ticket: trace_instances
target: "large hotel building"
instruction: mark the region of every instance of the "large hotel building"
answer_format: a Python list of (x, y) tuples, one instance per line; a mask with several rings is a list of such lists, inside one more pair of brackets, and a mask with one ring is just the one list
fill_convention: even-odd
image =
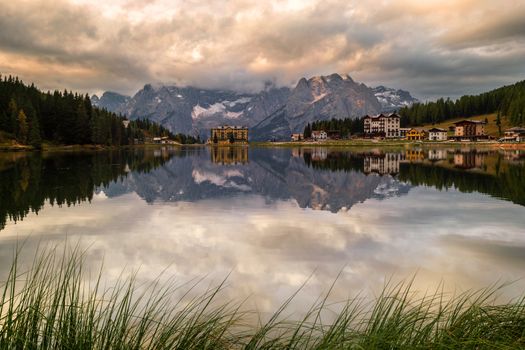
[(376, 116), (369, 116), (367, 115), (363, 118), (364, 122), (364, 134), (369, 137), (378, 136), (388, 138), (396, 138), (401, 137), (400, 132), (400, 117), (395, 113), (388, 115), (380, 114)]

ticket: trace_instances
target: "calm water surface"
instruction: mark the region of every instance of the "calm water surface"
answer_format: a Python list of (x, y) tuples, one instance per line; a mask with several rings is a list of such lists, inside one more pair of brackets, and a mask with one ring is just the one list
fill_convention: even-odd
[(282, 149), (240, 148), (159, 149), (87, 153), (59, 153), (47, 155), (0, 154), (0, 274), (5, 276), (16, 241), (25, 240), (26, 262), (30, 261), (34, 249), (38, 245), (80, 241), (88, 249), (88, 263), (97, 266), (103, 259), (107, 279), (117, 278), (122, 269), (139, 270), (139, 279), (149, 280), (163, 271), (183, 282), (205, 277), (204, 287), (220, 281), (231, 272), (225, 293), (228, 298), (249, 298), (261, 310), (272, 310), (309, 278), (308, 284), (297, 298), (295, 307), (311, 303), (341, 274), (333, 295), (334, 299), (345, 299), (362, 290), (373, 293), (381, 288), (386, 278), (403, 279), (417, 273), (416, 286), (419, 290), (431, 289), (443, 281), (449, 290), (462, 290), (487, 286), (497, 281), (519, 280), (506, 292), (519, 294), (524, 288), (525, 263), (525, 153), (514, 151), (447, 149), (383, 151), (372, 149), (352, 152), (322, 148)]

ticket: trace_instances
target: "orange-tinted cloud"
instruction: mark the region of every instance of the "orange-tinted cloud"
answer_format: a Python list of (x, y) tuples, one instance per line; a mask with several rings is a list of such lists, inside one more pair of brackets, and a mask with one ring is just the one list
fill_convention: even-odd
[(380, 83), (406, 89), (423, 98), (480, 91), (517, 80), (524, 75), (525, 29), (521, 19), (525, 17), (525, 0), (510, 1), (503, 7), (499, 1), (480, 0), (442, 1), (376, 1), (372, 2), (333, 0), (276, 0), (263, 2), (243, 0), (184, 1), (180, 0), (118, 0), (109, 2), (81, 0), (59, 0), (52, 3), (41, 0), (10, 1), (0, 0), (2, 11), (0, 18), (0, 70), (3, 74), (16, 74), (45, 88), (67, 88), (85, 91), (115, 90), (131, 94), (147, 82), (173, 83), (242, 90), (259, 90), (268, 79), (283, 85), (291, 85), (303, 76), (343, 72), (372, 85)]

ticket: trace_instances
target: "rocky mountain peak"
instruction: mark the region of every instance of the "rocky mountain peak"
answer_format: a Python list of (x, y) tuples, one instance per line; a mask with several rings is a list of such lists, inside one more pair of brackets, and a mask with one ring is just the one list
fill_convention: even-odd
[(335, 73), (330, 75), (301, 78), (294, 88), (277, 87), (271, 82), (265, 83), (263, 90), (257, 93), (241, 93), (227, 90), (207, 89), (192, 87), (181, 87), (174, 85), (147, 84), (132, 97), (126, 96), (111, 92), (105, 92), (100, 98), (93, 96), (93, 104), (125, 115), (132, 119), (147, 118), (162, 124), (174, 132), (198, 134), (204, 139), (208, 136), (210, 128), (223, 124), (244, 125), (250, 127), (250, 136), (251, 140), (288, 139), (291, 132), (301, 132), (306, 124), (316, 120), (336, 118), (357, 118), (367, 114), (377, 114), (384, 110), (385, 106), (397, 103), (401, 104), (412, 98), (408, 92), (401, 90), (395, 90), (382, 86), (372, 89), (362, 83), (356, 82), (348, 75)]
[(407, 91), (400, 89), (394, 89), (381, 85), (373, 88), (374, 94), (378, 100), (381, 105), (383, 112), (389, 112), (397, 110), (403, 107), (411, 106), (414, 103), (420, 102), (415, 98)]

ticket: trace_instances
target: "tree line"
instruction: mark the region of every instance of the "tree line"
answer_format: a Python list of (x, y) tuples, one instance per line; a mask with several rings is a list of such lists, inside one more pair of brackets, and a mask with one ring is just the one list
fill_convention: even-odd
[(163, 165), (173, 157), (185, 157), (188, 153), (181, 150), (157, 153), (153, 149), (143, 148), (120, 149), (103, 152), (71, 153), (60, 154), (52, 153), (44, 155), (12, 153), (0, 158), (0, 192), (2, 196), (0, 203), (0, 231), (5, 225), (7, 220), (20, 221), (31, 212), (38, 213), (44, 207), (45, 203), (61, 206), (71, 206), (87, 201), (91, 201), (96, 190), (107, 187), (112, 183), (122, 181), (130, 171), (138, 173), (147, 173)]
[(303, 138), (310, 138), (312, 131), (317, 131), (322, 130), (327, 131), (338, 132), (340, 136), (344, 138), (351, 134), (356, 134), (364, 132), (364, 123), (362, 118), (349, 118), (339, 119), (334, 118), (327, 120), (317, 120), (312, 123), (308, 123), (305, 127), (303, 133)]
[(485, 114), (497, 113), (499, 118), (503, 116), (507, 117), (511, 125), (525, 125), (525, 80), (515, 84), (503, 87), (484, 93), (477, 95), (465, 95), (455, 100), (441, 98), (434, 102), (416, 103), (409, 107), (404, 107), (399, 110), (402, 126), (408, 126), (439, 123), (451, 119), (462, 117), (468, 117)]
[(43, 141), (59, 144), (68, 145), (79, 144), (83, 145), (90, 144), (113, 146), (131, 145), (144, 142), (147, 138), (164, 137), (184, 143), (195, 143), (199, 139), (181, 134), (175, 135), (162, 126), (148, 120), (138, 120), (128, 121), (122, 116), (106, 110), (92, 106), (89, 95), (83, 95), (67, 91), (42, 92), (33, 85), (26, 85), (17, 77), (0, 77), (0, 130), (12, 136), (18, 143), (40, 148)]

